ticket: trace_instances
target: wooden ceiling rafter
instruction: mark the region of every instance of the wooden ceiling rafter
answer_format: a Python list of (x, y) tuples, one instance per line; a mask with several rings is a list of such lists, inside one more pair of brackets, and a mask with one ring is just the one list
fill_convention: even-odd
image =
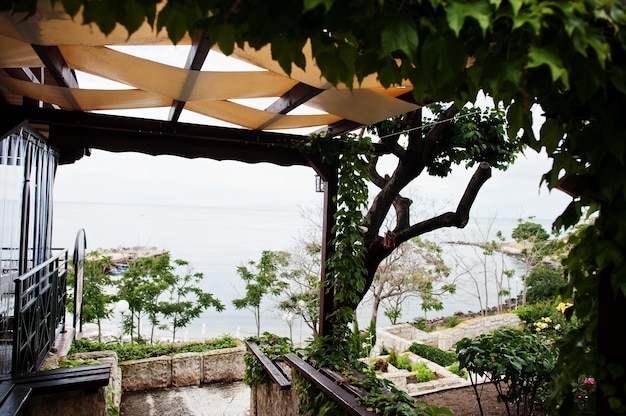
[[(208, 36), (202, 31), (197, 31), (193, 38), (191, 47), (184, 68), (193, 71), (200, 71), (202, 68), (211, 49), (212, 44)], [(182, 100), (174, 100), (170, 109), (168, 120), (174, 122), (178, 121), (186, 102)], [(195, 83), (195, 77), (189, 76), (187, 78), (182, 90), (191, 91)]]

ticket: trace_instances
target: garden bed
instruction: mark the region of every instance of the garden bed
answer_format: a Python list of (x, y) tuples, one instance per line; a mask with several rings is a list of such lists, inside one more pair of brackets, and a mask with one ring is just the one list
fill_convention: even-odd
[[(397, 368), (388, 362), (389, 355), (381, 356), (369, 359), (371, 363), (381, 360), (387, 361), (386, 371), (381, 371), (376, 374), (379, 378), (391, 381), (398, 389), (407, 393), (412, 396), (418, 396), (446, 389), (467, 386), (471, 384), (469, 381), (453, 373), (444, 367), (418, 356), (410, 351), (396, 354), (410, 362), (411, 369)], [(417, 363), (420, 363), (433, 373), (433, 380), (417, 382), (425, 378), (423, 370), (419, 369), (420, 365)]]

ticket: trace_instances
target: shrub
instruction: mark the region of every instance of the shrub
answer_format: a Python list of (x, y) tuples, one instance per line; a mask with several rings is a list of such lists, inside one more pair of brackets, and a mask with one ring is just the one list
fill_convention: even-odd
[(429, 323), (427, 319), (423, 317), (415, 317), (413, 321), (413, 326), (418, 329), (427, 332), (430, 330)]
[(444, 322), (443, 324), (445, 328), (452, 328), (460, 324), (464, 319), (461, 317), (455, 315), (444, 318)]
[(450, 372), (459, 376), (467, 380), (468, 378), (468, 374), (466, 369), (462, 368), (457, 364), (453, 364), (446, 368), (450, 371)]
[(552, 301), (546, 301), (531, 305), (521, 306), (513, 312), (529, 327), (535, 322), (539, 321), (545, 317), (552, 317), (557, 311), (556, 306), (556, 302)]
[(448, 366), (452, 364), (457, 361), (457, 356), (455, 353), (449, 352), (444, 351), (436, 347), (431, 346), (424, 344), (414, 343), (407, 349), (411, 352), (419, 356), (435, 363), (444, 367)]
[(396, 368), (400, 369), (411, 370), (412, 366), (412, 364), (409, 358), (405, 356), (399, 355), (398, 354), (395, 364), (393, 364)]
[(200, 352), (226, 348), (231, 348), (239, 345), (239, 341), (230, 335), (224, 335), (222, 337), (210, 340), (186, 343), (165, 343), (143, 344), (126, 344), (122, 345), (116, 342), (100, 342), (87, 339), (80, 339), (74, 340), (68, 354), (72, 354), (80, 352), (102, 351), (107, 350), (116, 352), (119, 361), (124, 361), (141, 359), (168, 355), (172, 355), (187, 352)]
[(490, 334), (484, 334), (474, 339), (465, 338), (458, 342), (456, 347), (460, 367), (466, 369), (471, 375), (470, 379), (480, 407), (480, 395), (477, 388), (479, 377), (486, 377), (488, 381), (494, 385), (498, 392), (498, 398), (506, 405), (508, 415), (512, 413), (509, 408), (511, 403), (518, 407), (522, 406), (526, 415), (531, 415), (536, 401), (542, 399), (539, 395), (543, 392), (550, 391), (551, 375), (555, 365), (557, 353), (544, 338), (536, 334), (511, 328), (503, 327)]
[(411, 364), (411, 371), (415, 372), (416, 376), (417, 382), (426, 382), (434, 380), (436, 377), (434, 373), (425, 363), (419, 361)]

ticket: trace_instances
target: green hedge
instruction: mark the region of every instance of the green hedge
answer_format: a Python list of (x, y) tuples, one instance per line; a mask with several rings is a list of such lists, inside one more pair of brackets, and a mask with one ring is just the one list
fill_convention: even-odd
[(219, 349), (237, 347), (241, 342), (229, 335), (224, 335), (222, 337), (210, 340), (185, 343), (165, 343), (143, 344), (127, 344), (121, 345), (116, 342), (100, 342), (88, 339), (80, 339), (74, 340), (70, 349), (68, 355), (81, 352), (103, 351), (107, 350), (116, 352), (119, 362), (124, 361), (141, 359), (190, 352), (200, 352)]
[(438, 348), (430, 346), (425, 344), (414, 343), (407, 349), (411, 352), (419, 356), (435, 363), (441, 366), (445, 367), (449, 366), (457, 361), (457, 357), (456, 353), (448, 352), (442, 350)]

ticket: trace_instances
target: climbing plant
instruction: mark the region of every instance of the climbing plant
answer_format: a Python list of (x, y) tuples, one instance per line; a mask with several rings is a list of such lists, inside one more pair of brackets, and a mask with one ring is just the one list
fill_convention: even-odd
[[(289, 75), (294, 66), (304, 68), (307, 62), (302, 48), (309, 44), (312, 58), (328, 82), (354, 87), (368, 75), (375, 74), (384, 87), (410, 82), (415, 100), (421, 104), (434, 101), (462, 103), (475, 100), (479, 89), (507, 106), (508, 133), (511, 138), (521, 132), (526, 144), (537, 150), (546, 150), (554, 164), (542, 179), (550, 189), (560, 188), (572, 195), (572, 203), (555, 222), (556, 227), (570, 227), (590, 212), (599, 212), (597, 220), (576, 240), (576, 247), (564, 262), (569, 282), (564, 294), (574, 297), (573, 311), (579, 319), (579, 330), (561, 344), (557, 372), (563, 376), (560, 385), (567, 399), (568, 380), (585, 372), (593, 373), (598, 387), (599, 412), (604, 415), (626, 414), (626, 369), (623, 352), (626, 348), (626, 224), (622, 218), (626, 207), (626, 176), (622, 174), (626, 157), (626, 119), (622, 113), (626, 105), (626, 10), (623, 2), (604, 0), (411, 0), (400, 2), (372, 0), (237, 1), (227, 0), (170, 0), (162, 8), (158, 0), (103, 1), (61, 0), (69, 14), (108, 33), (120, 22), (131, 34), (146, 22), (158, 30), (166, 29), (174, 44), (186, 34), (201, 28), (226, 54), (245, 44), (257, 49), (270, 44), (272, 56)], [(0, 1), (0, 9), (35, 15), (36, 1)], [(534, 133), (531, 107), (539, 103), (545, 115), (538, 137)]]

